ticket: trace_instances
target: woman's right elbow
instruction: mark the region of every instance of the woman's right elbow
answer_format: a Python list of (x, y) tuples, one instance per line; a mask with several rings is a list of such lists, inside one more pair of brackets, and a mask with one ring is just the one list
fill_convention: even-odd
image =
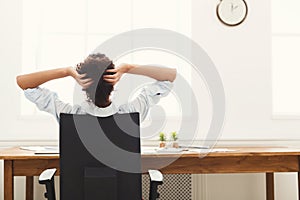
[(20, 75), (16, 77), (16, 81), (19, 87), (24, 90), (25, 89), (22, 81), (22, 75)]

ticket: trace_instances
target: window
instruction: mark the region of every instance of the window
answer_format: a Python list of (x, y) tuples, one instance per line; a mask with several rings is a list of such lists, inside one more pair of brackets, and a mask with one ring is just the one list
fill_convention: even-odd
[[(149, 1), (145, 0), (104, 0), (79, 0), (75, 1), (69, 0), (53, 0), (49, 1), (27, 0), (23, 2), (23, 29), (22, 69), (23, 73), (27, 73), (38, 70), (51, 69), (59, 67), (74, 66), (80, 62), (100, 44), (107, 39), (119, 33), (139, 28), (160, 28), (169, 29), (191, 36), (191, 0), (185, 1), (175, 0), (166, 0), (162, 1), (156, 0)], [(126, 62), (138, 63), (143, 60), (142, 64), (153, 63), (153, 59), (158, 63), (175, 66), (179, 66), (178, 71), (189, 79), (191, 68), (180, 66), (180, 60), (174, 56), (162, 57), (163, 53), (159, 53), (154, 51), (148, 51), (145, 57), (145, 51), (141, 51), (121, 58), (115, 63)], [(66, 102), (73, 102), (73, 95), (74, 81), (65, 79), (55, 81), (47, 83), (44, 86), (50, 89), (56, 91), (61, 99)], [(22, 96), (21, 103), (21, 116), (43, 115), (26, 98)], [(175, 110), (171, 108), (169, 115), (178, 115), (179, 109)], [(167, 107), (171, 105), (165, 101), (160, 102)], [(147, 58), (153, 58), (151, 62)]]
[(272, 64), (273, 86), (273, 115), (278, 117), (297, 118), (300, 116), (300, 91), (299, 93), (300, 85), (300, 61), (299, 57), (300, 47), (300, 15), (299, 11), (300, 7), (300, 0), (272, 0)]

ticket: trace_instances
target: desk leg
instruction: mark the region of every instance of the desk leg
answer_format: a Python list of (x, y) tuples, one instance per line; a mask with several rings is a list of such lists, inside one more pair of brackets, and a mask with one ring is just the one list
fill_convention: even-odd
[(266, 199), (269, 200), (274, 200), (274, 173), (266, 173)]
[(300, 200), (300, 172), (298, 172), (298, 199)]
[(11, 160), (4, 160), (4, 200), (13, 200), (14, 198), (14, 185), (13, 168), (13, 161)]
[(27, 176), (26, 179), (26, 200), (33, 200), (33, 185), (34, 187), (33, 182), (33, 176)]

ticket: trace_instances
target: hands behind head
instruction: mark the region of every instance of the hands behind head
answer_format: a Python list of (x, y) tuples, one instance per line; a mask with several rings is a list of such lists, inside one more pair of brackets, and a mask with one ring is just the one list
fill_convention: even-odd
[[(130, 69), (130, 65), (125, 63), (123, 63), (119, 65), (118, 68), (105, 70), (109, 73), (115, 73), (112, 75), (103, 75), (103, 79), (107, 82), (113, 84), (111, 85), (115, 85), (121, 78), (123, 74), (128, 72)], [(73, 67), (69, 68), (69, 73), (77, 82), (83, 89), (87, 89), (93, 82), (94, 81), (90, 78), (86, 78), (86, 74), (79, 74)]]

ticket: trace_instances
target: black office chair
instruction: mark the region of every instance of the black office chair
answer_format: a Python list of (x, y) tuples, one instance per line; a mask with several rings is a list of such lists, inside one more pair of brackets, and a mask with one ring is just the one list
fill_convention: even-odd
[[(140, 138), (139, 113), (129, 113), (127, 114), (118, 114), (107, 117), (98, 117), (87, 115), (81, 115), (61, 114), (60, 121), (60, 200), (93, 200), (97, 199), (114, 200), (141, 200), (141, 174), (140, 167), (141, 163), (140, 154)], [(39, 176), (39, 183), (46, 185), (46, 190), (45, 197), (49, 200), (55, 200), (54, 177), (57, 169), (47, 169)], [(150, 180), (150, 187), (149, 200), (155, 200), (160, 197), (157, 191), (159, 185), (163, 184), (163, 175), (157, 170), (149, 170)], [(116, 156), (112, 160), (114, 164), (110, 167), (102, 160), (98, 158), (92, 151), (95, 150), (102, 155), (106, 152), (114, 152), (116, 146), (120, 149), (135, 153), (131, 160), (126, 160), (117, 153), (109, 154), (109, 156)], [(134, 172), (120, 170), (114, 165), (121, 161), (122, 165), (131, 164), (127, 166), (135, 168)], [(114, 145), (107, 145), (107, 138)], [(88, 144), (95, 148), (90, 150)], [(90, 143), (86, 144), (87, 140)]]

